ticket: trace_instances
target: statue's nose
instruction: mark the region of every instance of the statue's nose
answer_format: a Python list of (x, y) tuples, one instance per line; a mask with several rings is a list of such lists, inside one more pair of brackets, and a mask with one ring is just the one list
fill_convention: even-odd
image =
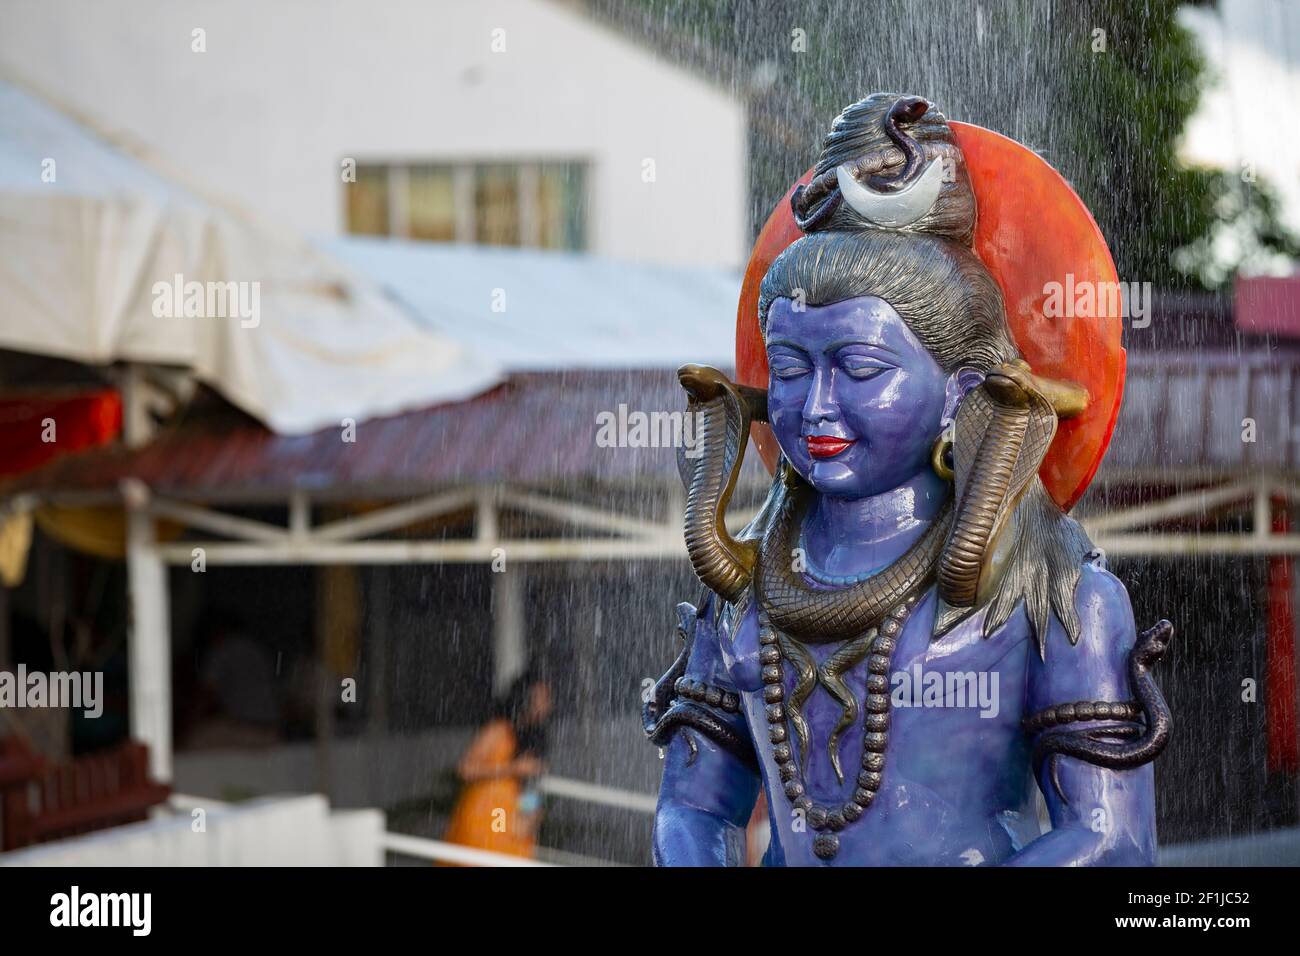
[(827, 371), (819, 369), (815, 372), (803, 411), (803, 418), (810, 426), (825, 421), (838, 421), (840, 416), (839, 407), (833, 396), (831, 386), (832, 377)]

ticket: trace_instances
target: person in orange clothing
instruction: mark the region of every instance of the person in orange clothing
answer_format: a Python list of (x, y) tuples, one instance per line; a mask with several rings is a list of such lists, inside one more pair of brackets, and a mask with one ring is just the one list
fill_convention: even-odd
[(544, 771), (547, 730), (552, 705), (550, 685), (537, 674), (527, 673), (516, 680), (507, 693), (497, 700), (494, 715), (478, 732), (459, 763), (458, 770), (463, 786), (444, 838), (447, 842), (518, 856), (533, 857), (541, 815), (540, 796), (535, 783)]

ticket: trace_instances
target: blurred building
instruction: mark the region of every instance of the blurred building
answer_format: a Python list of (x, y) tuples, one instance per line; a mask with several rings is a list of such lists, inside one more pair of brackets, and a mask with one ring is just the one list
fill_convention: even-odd
[(343, 0), (280, 3), (272, 10), (259, 0), (205, 4), (150, 0), (124, 4), (62, 0), (16, 0), (7, 6), (0, 42), (0, 68), (63, 109), (82, 114), (110, 138), (298, 235), (362, 234), (570, 250), (639, 261), (739, 268), (748, 250), (746, 112), (738, 97), (587, 17), (573, 5), (549, 0), (481, 0), (471, 3), (408, 0), (363, 5)]
[[(612, 784), (604, 822), (578, 802), (582, 835), (643, 820), (657, 765), (633, 714), (641, 685), (672, 652), (671, 603), (694, 592), (679, 546), (676, 448), (597, 445), (599, 414), (678, 412), (674, 367), (690, 360), (729, 365), (737, 274), (747, 244), (744, 105), (729, 93), (645, 51), (560, 3), (391, 4), (378, 16), (345, 4), (296, 8), (267, 20), (260, 5), (133, 10), (132, 24), (102, 5), (24, 6), (0, 46), (0, 66), (30, 121), (11, 124), (10, 202), (40, 202), (40, 156), (58, 161), (58, 184), (100, 215), (118, 200), (164, 223), (176, 207), (199, 207), (225, 241), (238, 234), (285, 252), (304, 234), (325, 239), (300, 255), (337, 282), (337, 265), (383, 291), (416, 330), (504, 374), (502, 383), (476, 400), (433, 408), (408, 398), (357, 416), (356, 442), (340, 442), (337, 429), (282, 428), (372, 389), (288, 377), (276, 340), (369, 360), (405, 353), (303, 312), (304, 331), (226, 330), (217, 350), (159, 351), (145, 285), (85, 300), (114, 302), (103, 347), (84, 353), (68, 344), (100, 341), (83, 311), (46, 304), (51, 347), (0, 352), (0, 383), (7, 389), (108, 388), (116, 418), (100, 457), (65, 456), (46, 490), (7, 501), (37, 525), (12, 607), (34, 636), (0, 644), (0, 657), (68, 639), (67, 619), (112, 666), (116, 731), (148, 742), (153, 778), (211, 798), (318, 789), (339, 805), (400, 808), (442, 790), (469, 728), (486, 715), (490, 697), (531, 657), (574, 679), (559, 704), (554, 769), (579, 784)], [(243, 352), (256, 392), (277, 404), (257, 401), (207, 360)], [(26, 441), (49, 407), (27, 401), (18, 427)], [(260, 276), (261, 258), (222, 256), (228, 271)], [(339, 681), (356, 681), (359, 705), (339, 706)], [(134, 275), (164, 272), (157, 256), (141, 255)], [(624, 606), (630, 580), (646, 591), (635, 609)], [(551, 817), (562, 830), (574, 825), (562, 806)], [(74, 727), (77, 752), (96, 745)], [(500, 551), (510, 573), (490, 573)]]

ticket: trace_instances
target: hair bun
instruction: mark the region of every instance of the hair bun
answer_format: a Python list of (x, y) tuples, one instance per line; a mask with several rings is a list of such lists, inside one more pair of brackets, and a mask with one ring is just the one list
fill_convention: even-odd
[(810, 183), (797, 189), (791, 199), (796, 222), (807, 233), (828, 230), (844, 231), (881, 230), (935, 235), (970, 247), (976, 223), (977, 207), (963, 155), (943, 114), (922, 97), (877, 93), (849, 106), (837, 117), (825, 139)]

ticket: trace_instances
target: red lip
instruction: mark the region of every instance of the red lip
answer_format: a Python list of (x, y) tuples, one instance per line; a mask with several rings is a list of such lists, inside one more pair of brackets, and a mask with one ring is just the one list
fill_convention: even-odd
[(836, 456), (853, 444), (853, 440), (827, 436), (814, 436), (806, 436), (809, 454), (816, 458), (828, 458)]

